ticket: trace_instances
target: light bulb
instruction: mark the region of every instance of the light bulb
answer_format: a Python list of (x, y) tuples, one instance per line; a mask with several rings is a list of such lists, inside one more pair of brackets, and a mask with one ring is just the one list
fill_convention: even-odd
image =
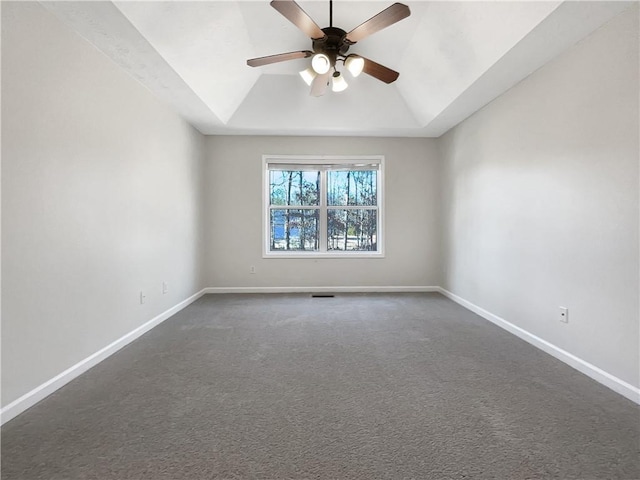
[(363, 58), (355, 55), (349, 55), (346, 59), (344, 63), (345, 66), (354, 77), (357, 77), (362, 72), (364, 67), (364, 63), (365, 63)]
[(313, 56), (311, 64), (314, 71), (318, 74), (324, 74), (328, 72), (331, 67), (330, 61), (327, 55), (319, 53)]
[(300, 75), (307, 85), (311, 86), (312, 83), (314, 79), (317, 75), (311, 67), (299, 72)]
[(340, 73), (340, 72), (335, 71), (333, 75), (332, 80), (332, 91), (336, 92), (340, 92), (345, 90), (348, 86), (347, 82), (344, 78)]

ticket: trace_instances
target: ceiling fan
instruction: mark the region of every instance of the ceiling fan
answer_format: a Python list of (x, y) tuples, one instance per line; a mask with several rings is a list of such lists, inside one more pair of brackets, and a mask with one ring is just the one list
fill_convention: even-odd
[(344, 29), (333, 26), (333, 1), (329, 0), (329, 10), (330, 26), (321, 29), (301, 7), (293, 0), (271, 0), (270, 5), (312, 39), (312, 50), (305, 50), (260, 57), (247, 60), (247, 66), (256, 67), (296, 59), (312, 57), (311, 66), (300, 73), (305, 82), (311, 86), (311, 96), (322, 96), (331, 81), (333, 91), (341, 91), (347, 88), (347, 83), (342, 74), (336, 68), (337, 62), (342, 62), (344, 66), (354, 77), (363, 72), (388, 84), (394, 82), (400, 74), (389, 68), (356, 54), (347, 54), (349, 48), (357, 42), (409, 16), (410, 8), (402, 3), (395, 3), (347, 33)]

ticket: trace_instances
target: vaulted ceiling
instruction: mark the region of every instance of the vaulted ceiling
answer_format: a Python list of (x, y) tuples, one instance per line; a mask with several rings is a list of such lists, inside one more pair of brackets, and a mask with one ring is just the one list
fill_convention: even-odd
[[(255, 1), (40, 2), (116, 62), (204, 134), (319, 135), (358, 135), (438, 137), (633, 3), (623, 2), (404, 1), (411, 8), (411, 16), (353, 45), (350, 50), (400, 72), (399, 80), (388, 85), (364, 74), (356, 78), (346, 77), (350, 88), (338, 94), (329, 90), (323, 97), (312, 97), (298, 73), (309, 65), (311, 59), (301, 59), (255, 68), (247, 66), (246, 59), (311, 48), (311, 40), (269, 5), (269, 0)], [(390, 5), (393, 1), (336, 0), (333, 5), (333, 24), (348, 31)], [(329, 24), (329, 1), (298, 1), (299, 5), (323, 28)]]

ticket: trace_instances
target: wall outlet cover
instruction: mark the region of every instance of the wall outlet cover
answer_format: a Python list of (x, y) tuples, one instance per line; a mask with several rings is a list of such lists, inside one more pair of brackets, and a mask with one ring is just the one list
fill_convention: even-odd
[(568, 323), (569, 319), (568, 314), (568, 308), (564, 307), (559, 307), (560, 311), (560, 313), (559, 311), (560, 316), (559, 318), (562, 323)]

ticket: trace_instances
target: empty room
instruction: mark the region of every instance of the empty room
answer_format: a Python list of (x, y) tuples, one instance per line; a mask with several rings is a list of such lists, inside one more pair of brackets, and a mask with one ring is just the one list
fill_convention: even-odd
[(1, 476), (2, 480), (64, 479), (640, 479), (640, 127), (639, 4), (635, 1), (484, 1), (229, 0), (223, 1), (1, 1)]

